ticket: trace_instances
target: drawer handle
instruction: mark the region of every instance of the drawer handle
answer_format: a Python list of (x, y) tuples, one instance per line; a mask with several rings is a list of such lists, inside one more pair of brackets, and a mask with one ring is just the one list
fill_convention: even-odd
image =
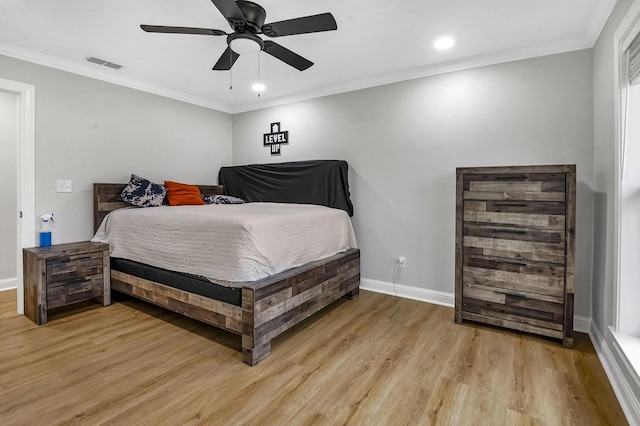
[(73, 279), (63, 282), (62, 285), (64, 287), (71, 286), (73, 285), (80, 284), (93, 281), (91, 277), (83, 277), (79, 278)]
[(62, 258), (58, 261), (61, 263), (67, 263), (71, 262), (75, 260), (76, 261), (91, 259), (92, 258), (90, 255), (86, 255), (84, 256), (79, 256), (74, 258), (76, 259), (66, 258)]
[(523, 235), (527, 234), (527, 231), (521, 230), (501, 230), (497, 229), (493, 231), (496, 233), (503, 233), (516, 234)]
[(528, 265), (526, 263), (510, 261), (501, 261), (500, 263), (512, 265), (517, 266), (524, 266)]
[(524, 203), (502, 202), (498, 202), (500, 203), (495, 203), (501, 206), (508, 206), (521, 207), (525, 207), (528, 205)]
[(498, 180), (526, 180), (526, 176), (522, 175), (508, 175), (506, 176), (496, 176), (495, 179)]

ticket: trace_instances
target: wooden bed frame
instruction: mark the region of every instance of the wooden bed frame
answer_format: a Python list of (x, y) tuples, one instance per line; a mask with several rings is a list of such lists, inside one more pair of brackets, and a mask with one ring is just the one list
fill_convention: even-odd
[[(341, 297), (352, 299), (358, 296), (360, 280), (360, 250), (351, 249), (345, 252), (270, 276), (244, 285), (242, 289), (242, 307), (181, 290), (162, 284), (117, 271), (111, 271), (111, 289), (128, 294), (184, 315), (232, 332), (242, 335), (243, 362), (253, 366), (269, 356), (272, 339)], [(119, 194), (127, 184), (94, 183), (94, 233), (105, 215), (111, 211), (129, 205), (119, 200)], [(222, 194), (222, 186), (199, 186), (202, 195)]]

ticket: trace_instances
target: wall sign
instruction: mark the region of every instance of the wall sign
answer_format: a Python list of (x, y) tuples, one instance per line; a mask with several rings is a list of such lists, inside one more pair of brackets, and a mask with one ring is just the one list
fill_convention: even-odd
[(269, 146), (271, 151), (271, 155), (280, 155), (280, 145), (289, 143), (288, 135), (288, 131), (280, 131), (280, 121), (275, 123), (271, 123), (271, 133), (264, 134), (264, 138), (263, 142), (264, 146)]

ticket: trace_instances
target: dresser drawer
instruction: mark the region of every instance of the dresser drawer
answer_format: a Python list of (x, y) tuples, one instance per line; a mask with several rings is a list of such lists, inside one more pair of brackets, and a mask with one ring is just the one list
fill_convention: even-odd
[(477, 212), (498, 213), (510, 213), (529, 214), (546, 215), (565, 216), (565, 201), (538, 201), (516, 200), (475, 200), (464, 200), (464, 208), (465, 212), (469, 212), (473, 211)]
[(562, 297), (564, 293), (564, 277), (555, 277), (491, 269), (482, 268), (467, 266), (463, 266), (463, 284), (470, 283), (484, 285), (499, 288), (519, 290), (530, 293), (544, 294), (553, 296)]
[(566, 189), (565, 173), (515, 173), (489, 174), (468, 174), (463, 177), (463, 196), (465, 200), (505, 200), (536, 201), (564, 201)]
[(464, 222), (494, 224), (499, 224), (540, 229), (549, 229), (564, 230), (565, 226), (565, 205), (564, 201), (524, 201), (490, 200), (464, 200), (463, 209), (463, 218)]
[(74, 255), (61, 256), (47, 260), (47, 281), (49, 285), (54, 285), (59, 282), (71, 281), (89, 276), (101, 275), (103, 268), (103, 252), (91, 252)]
[(513, 262), (481, 256), (464, 255), (462, 302), (462, 311), (476, 314), (487, 315), (516, 322), (518, 317), (524, 318), (523, 322), (530, 325), (541, 326), (560, 330), (564, 319), (565, 267), (537, 262)]
[(479, 298), (467, 297), (462, 297), (462, 308), (461, 315), (470, 319), (474, 316), (498, 319), (511, 322), (517, 324), (526, 324), (526, 325), (553, 331), (551, 334), (541, 333), (542, 334), (557, 337), (556, 333), (563, 331), (564, 319), (564, 304), (539, 301), (532, 299), (523, 298), (518, 296), (503, 295), (500, 301), (492, 302), (486, 301)]
[(462, 244), (463, 253), (481, 255), (499, 258), (503, 258), (508, 261), (544, 262), (558, 264), (565, 264), (565, 255), (566, 245), (564, 229), (536, 229), (507, 226), (465, 223)]
[(497, 224), (486, 224), (470, 222), (465, 222), (463, 225), (464, 235), (469, 237), (498, 239), (505, 240), (534, 242), (565, 245), (565, 229), (545, 229), (521, 227), (511, 225)]

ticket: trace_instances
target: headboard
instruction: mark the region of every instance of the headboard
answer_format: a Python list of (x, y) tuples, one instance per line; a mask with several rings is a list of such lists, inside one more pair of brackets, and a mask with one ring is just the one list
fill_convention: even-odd
[[(126, 187), (127, 183), (93, 183), (93, 204), (94, 226), (94, 233), (96, 232), (104, 217), (110, 212), (117, 209), (130, 206), (130, 204), (121, 201), (119, 197), (122, 191)], [(216, 195), (223, 195), (223, 186), (219, 185), (197, 185), (200, 191), (203, 196)]]
[(224, 167), (219, 170), (218, 181), (224, 188), (225, 194), (241, 198), (248, 202), (272, 202), (314, 204), (345, 210), (349, 215), (353, 217), (353, 206), (351, 202), (348, 179), (348, 162), (341, 160), (313, 160), (304, 161)]

